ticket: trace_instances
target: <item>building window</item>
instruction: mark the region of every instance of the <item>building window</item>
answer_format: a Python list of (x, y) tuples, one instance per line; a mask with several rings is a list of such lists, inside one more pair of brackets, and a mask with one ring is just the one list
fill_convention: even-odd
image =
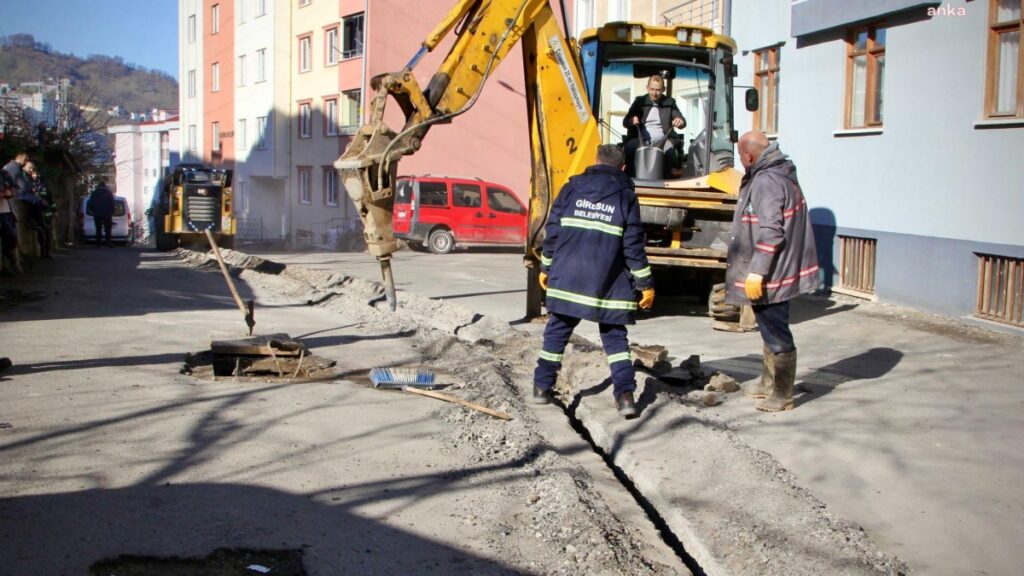
[(188, 16), (187, 27), (187, 43), (194, 43), (196, 38), (196, 17), (194, 14)]
[(236, 18), (238, 25), (244, 24), (246, 20), (246, 5), (249, 0), (238, 0), (238, 8)]
[(220, 73), (219, 62), (214, 62), (211, 66), (211, 92), (218, 92), (220, 89)]
[(258, 82), (262, 82), (266, 81), (266, 49), (259, 49), (256, 53), (257, 60), (256, 81)]
[(233, 186), (235, 194), (235, 203), (236, 213), (247, 213), (250, 208), (250, 201), (247, 189), (246, 182), (239, 179)]
[(333, 166), (323, 166), (323, 173), (324, 205), (334, 207), (338, 206), (338, 174)]
[(308, 102), (303, 102), (299, 104), (299, 138), (311, 138), (312, 134), (311, 129), (311, 104)]
[(575, 31), (577, 38), (586, 29), (594, 27), (594, 0), (577, 0), (574, 12), (576, 22)]
[(267, 11), (267, 0), (256, 0), (256, 12), (255, 16), (258, 17), (266, 15)]
[(188, 76), (187, 81), (188, 85), (187, 89), (189, 98), (194, 98), (196, 94), (196, 75), (195, 70), (188, 70)]
[(195, 125), (188, 125), (188, 149), (190, 153), (195, 154), (197, 150), (197, 131)]
[(339, 123), (338, 120), (338, 98), (330, 98), (324, 100), (324, 104), (323, 108), (324, 112), (324, 134), (327, 136), (337, 136)]
[(1021, 64), (1022, 60), (1021, 35), (1024, 30), (1024, 23), (1021, 0), (991, 0), (989, 20), (989, 36), (986, 97), (986, 117), (1024, 117), (1024, 87), (1022, 83)]
[(341, 53), (339, 43), (339, 31), (337, 26), (327, 29), (325, 33), (325, 61), (327, 65), (333, 65), (338, 63)]
[(298, 178), (298, 200), (300, 204), (311, 204), (312, 193), (311, 186), (311, 177), (312, 167), (308, 166), (297, 166)]
[(343, 91), (343, 101), (341, 113), (341, 133), (346, 134), (354, 134), (358, 128), (361, 118), (360, 108), (361, 100), (361, 90)]
[(839, 235), (840, 243), (839, 286), (845, 293), (857, 296), (872, 295), (875, 291), (875, 277), (877, 246), (877, 239)]
[(344, 18), (343, 27), (343, 58), (352, 58), (360, 56), (363, 54), (364, 15), (361, 13)]
[(627, 0), (609, 0), (608, 5), (608, 22), (622, 21), (623, 22), (629, 20), (629, 8)]
[(849, 36), (847, 49), (846, 128), (862, 128), (872, 126), (881, 126), (883, 117), (883, 103), (886, 29), (880, 26), (871, 26), (851, 31)]
[(1024, 327), (1024, 274), (1024, 259), (1003, 256), (977, 253), (978, 265), (977, 301), (975, 315), (988, 320)]
[(239, 119), (237, 122), (237, 132), (235, 138), (238, 151), (239, 150), (246, 150), (247, 144), (246, 119)]
[(311, 4), (311, 0), (298, 0), (298, 5), (299, 7), (303, 7), (307, 6)]
[(238, 58), (237, 70), (238, 80), (238, 86), (245, 86), (247, 81), (246, 68), (246, 56), (241, 54)]
[(219, 4), (214, 4), (211, 8), (211, 35), (219, 33)]
[(255, 148), (260, 149), (265, 149), (267, 145), (268, 126), (268, 117), (262, 116), (257, 118), (257, 136), (255, 144)]
[(211, 146), (213, 151), (221, 151), (220, 129), (219, 122), (216, 121), (211, 123), (211, 140), (212, 144)]
[(312, 37), (310, 33), (299, 38), (299, 72), (307, 72), (311, 70), (312, 64), (312, 51), (311, 49)]
[(754, 112), (753, 128), (769, 134), (776, 134), (778, 130), (778, 98), (779, 92), (781, 47), (774, 47), (754, 52), (755, 86), (761, 95), (759, 111)]

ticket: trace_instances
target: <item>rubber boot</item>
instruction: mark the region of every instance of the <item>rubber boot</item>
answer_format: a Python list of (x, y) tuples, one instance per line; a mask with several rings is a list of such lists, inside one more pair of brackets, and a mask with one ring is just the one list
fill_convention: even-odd
[(794, 408), (793, 393), (798, 353), (795, 350), (774, 355), (773, 383), (772, 394), (767, 398), (758, 402), (755, 406), (758, 410), (770, 412), (789, 410)]
[(747, 387), (744, 390), (744, 395), (751, 398), (761, 399), (766, 398), (771, 394), (773, 386), (773, 377), (775, 357), (766, 344), (764, 345), (762, 356), (762, 369), (761, 380), (757, 383)]

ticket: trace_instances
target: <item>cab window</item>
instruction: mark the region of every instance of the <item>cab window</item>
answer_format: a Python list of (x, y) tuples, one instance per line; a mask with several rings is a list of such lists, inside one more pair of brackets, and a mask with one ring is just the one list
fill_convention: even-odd
[(420, 200), (420, 206), (447, 207), (447, 184), (442, 182), (419, 182)]
[(459, 207), (477, 208), (482, 206), (481, 193), (479, 185), (460, 183), (455, 183), (453, 186), (453, 205)]
[(517, 200), (509, 193), (495, 188), (487, 188), (487, 194), (488, 204), (490, 209), (498, 212), (515, 213), (521, 213), (522, 209)]

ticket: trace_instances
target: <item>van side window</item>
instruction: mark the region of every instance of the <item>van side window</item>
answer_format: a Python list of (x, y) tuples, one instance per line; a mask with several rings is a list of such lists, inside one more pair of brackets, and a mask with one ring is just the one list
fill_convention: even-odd
[(460, 207), (467, 207), (474, 208), (482, 206), (482, 201), (480, 187), (474, 184), (455, 183), (453, 186), (453, 205)]
[(489, 209), (500, 212), (515, 213), (517, 214), (521, 212), (521, 206), (517, 200), (510, 194), (502, 190), (492, 188), (487, 189)]
[(420, 198), (420, 206), (426, 206), (447, 207), (447, 184), (442, 182), (419, 182)]

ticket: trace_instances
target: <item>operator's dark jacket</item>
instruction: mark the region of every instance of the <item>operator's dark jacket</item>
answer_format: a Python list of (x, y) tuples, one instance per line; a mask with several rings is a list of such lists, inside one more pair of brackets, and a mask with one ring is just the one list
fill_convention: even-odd
[(640, 219), (639, 207), (632, 180), (618, 169), (604, 165), (593, 165), (582, 174), (572, 177), (560, 192), (549, 215), (542, 255), (542, 270), (549, 274), (546, 305), (549, 312), (556, 313), (607, 324), (633, 324), (632, 312), (638, 308), (636, 291), (652, 287), (651, 270), (644, 250), (645, 238)]
[(109, 218), (113, 216), (114, 210), (114, 196), (111, 190), (103, 185), (99, 185), (94, 189), (89, 198), (88, 205), (94, 218)]
[(757, 303), (780, 303), (816, 289), (819, 283), (817, 255), (807, 205), (798, 182), (795, 165), (779, 149), (777, 142), (772, 142), (762, 155), (747, 171), (742, 180), (740, 194), (732, 224), (726, 276), (727, 293), (726, 302), (739, 305), (749, 303), (744, 288), (746, 276), (751, 272), (764, 276), (764, 298)]
[(627, 129), (626, 140), (638, 138), (638, 127), (632, 124), (632, 118), (635, 116), (639, 118), (641, 125), (644, 123), (651, 109), (657, 107), (659, 112), (662, 130), (665, 135), (672, 135), (672, 119), (679, 118), (685, 120), (674, 99), (668, 96), (664, 96), (655, 104), (649, 95), (645, 94), (634, 99), (623, 121), (623, 126)]

